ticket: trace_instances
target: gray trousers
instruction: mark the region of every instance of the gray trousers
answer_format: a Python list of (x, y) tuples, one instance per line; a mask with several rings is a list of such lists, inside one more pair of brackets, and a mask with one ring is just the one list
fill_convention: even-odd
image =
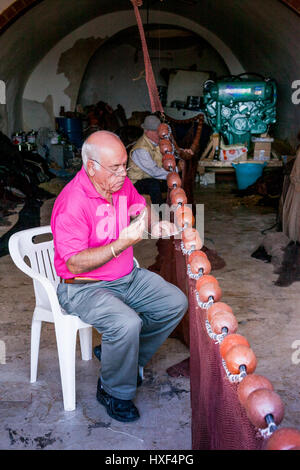
[(138, 366), (145, 366), (150, 359), (178, 324), (186, 312), (188, 307), (187, 298), (180, 289), (164, 280), (161, 276), (142, 268), (134, 267), (133, 271), (128, 275), (114, 281), (100, 281), (96, 283), (78, 284), (59, 284), (57, 292), (60, 303), (67, 313), (79, 316), (83, 321), (92, 325), (102, 336), (101, 367), (101, 383), (106, 392), (117, 398), (128, 400), (134, 398), (136, 390)]

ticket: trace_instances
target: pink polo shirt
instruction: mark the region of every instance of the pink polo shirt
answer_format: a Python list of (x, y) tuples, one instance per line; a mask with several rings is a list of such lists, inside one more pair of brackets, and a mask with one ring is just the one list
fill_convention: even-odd
[[(112, 195), (113, 204), (109, 204), (96, 190), (83, 167), (72, 181), (66, 185), (55, 201), (51, 219), (51, 226), (53, 234), (55, 251), (54, 262), (57, 275), (65, 279), (74, 277), (65, 264), (70, 257), (86, 249), (107, 245), (118, 239), (121, 231), (130, 224), (130, 216), (134, 216), (146, 206), (146, 201), (136, 190), (130, 180), (126, 178), (123, 187)], [(113, 259), (97, 269), (83, 274), (77, 274), (81, 277), (88, 277), (108, 281), (120, 278), (130, 273), (133, 268), (133, 248), (129, 247), (121, 253), (119, 257)]]

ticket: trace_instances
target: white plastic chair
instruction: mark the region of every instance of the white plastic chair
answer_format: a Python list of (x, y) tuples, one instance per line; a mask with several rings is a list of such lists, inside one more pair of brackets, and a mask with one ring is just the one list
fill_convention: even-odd
[[(32, 320), (31, 331), (31, 383), (36, 382), (41, 328), (42, 321), (54, 323), (57, 343), (64, 407), (67, 412), (76, 409), (75, 398), (75, 360), (77, 331), (79, 330), (82, 359), (87, 361), (92, 359), (92, 326), (81, 321), (77, 316), (65, 314), (59, 303), (56, 291), (59, 279), (55, 271), (53, 262), (54, 254), (53, 240), (34, 244), (34, 237), (45, 234), (51, 234), (51, 226), (45, 226), (22, 231), (12, 235), (9, 241), (9, 251), (11, 257), (18, 268), (33, 279), (36, 302)], [(30, 266), (23, 261), (26, 256), (30, 260)]]
[[(32, 320), (31, 331), (31, 383), (36, 382), (41, 328), (42, 321), (54, 323), (57, 343), (64, 407), (65, 411), (72, 411), (76, 409), (75, 374), (76, 338), (79, 329), (82, 360), (88, 361), (92, 359), (92, 327), (75, 316), (64, 313), (59, 303), (56, 291), (59, 280), (54, 267), (54, 249), (53, 240), (34, 243), (34, 238), (41, 235), (52, 234), (50, 225), (21, 231), (12, 235), (9, 241), (9, 251), (12, 259), (18, 268), (33, 279), (36, 302)], [(143, 368), (139, 367), (140, 376), (143, 377)], [(30, 266), (23, 260), (27, 257), (30, 262)], [(138, 261), (134, 258), (135, 265), (139, 267)]]

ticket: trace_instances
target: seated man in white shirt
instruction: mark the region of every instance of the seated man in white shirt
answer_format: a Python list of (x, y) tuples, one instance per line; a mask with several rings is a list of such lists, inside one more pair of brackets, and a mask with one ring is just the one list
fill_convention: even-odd
[(159, 143), (158, 128), (161, 123), (159, 119), (153, 115), (149, 115), (145, 120), (141, 127), (144, 129), (144, 134), (136, 143), (130, 152), (128, 165), (130, 169), (127, 174), (137, 190), (141, 194), (149, 194), (151, 199), (152, 204), (163, 204), (162, 193), (167, 192), (167, 185), (166, 180), (168, 173), (162, 166), (162, 155), (159, 148)]

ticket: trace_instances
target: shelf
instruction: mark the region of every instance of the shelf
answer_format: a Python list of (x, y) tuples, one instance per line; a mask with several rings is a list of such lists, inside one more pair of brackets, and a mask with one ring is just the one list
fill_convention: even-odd
[[(198, 167), (202, 167), (223, 168), (230, 168), (234, 169), (231, 164), (235, 162), (227, 162), (211, 160), (200, 160), (198, 163)], [(281, 167), (283, 166), (283, 162), (279, 160), (273, 160), (267, 161), (267, 166), (270, 167)], [(254, 160), (249, 160), (246, 162), (250, 163), (252, 161), (256, 161)]]

